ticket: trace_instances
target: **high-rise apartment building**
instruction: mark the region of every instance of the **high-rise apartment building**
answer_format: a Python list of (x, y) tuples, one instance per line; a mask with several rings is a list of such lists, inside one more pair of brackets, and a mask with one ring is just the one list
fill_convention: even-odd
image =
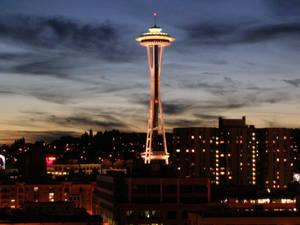
[(171, 162), (181, 176), (205, 176), (210, 178), (212, 183), (219, 185), (256, 185), (267, 188), (287, 188), (288, 183), (292, 182), (293, 167), (297, 150), (292, 129), (280, 128), (271, 128), (257, 129), (253, 126), (247, 126), (245, 116), (241, 119), (227, 119), (219, 118), (219, 128), (175, 128), (173, 132), (173, 149)]

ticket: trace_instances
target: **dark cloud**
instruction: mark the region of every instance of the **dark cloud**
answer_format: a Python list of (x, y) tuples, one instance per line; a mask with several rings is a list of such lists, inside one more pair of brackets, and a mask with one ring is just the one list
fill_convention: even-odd
[[(136, 60), (139, 53), (136, 48), (129, 47), (126, 34), (130, 33), (129, 27), (117, 25), (110, 22), (85, 24), (80, 22), (62, 17), (52, 17), (24, 16), (20, 15), (10, 16), (0, 16), (0, 40), (8, 45), (15, 46), (26, 49), (27, 52), (5, 52), (4, 48), (0, 54), (0, 71), (11, 72), (25, 74), (45, 75), (63, 78), (69, 78), (73, 76), (74, 69), (83, 67), (91, 64), (97, 60), (104, 60), (112, 63), (129, 62), (135, 59)], [(8, 67), (4, 63), (10, 60), (13, 64)]]
[(76, 127), (78, 126), (84, 128), (92, 128), (103, 129), (124, 128), (128, 128), (126, 127), (128, 126), (118, 119), (116, 117), (112, 116), (108, 119), (96, 117), (90, 114), (76, 114), (69, 116), (65, 116), (49, 115), (45, 118), (44, 116), (43, 119), (49, 123), (56, 124), (61, 126), (70, 127)]
[(3, 61), (19, 60), (30, 57), (32, 55), (28, 53), (1, 53), (0, 51), (0, 60)]
[(216, 26), (215, 26), (212, 24), (207, 24), (199, 23), (201, 24), (192, 25), (188, 25), (184, 27), (181, 27), (187, 32), (188, 36), (188, 37), (193, 38), (198, 37), (204, 39), (217, 39), (217, 38), (226, 36), (230, 35), (235, 32), (238, 28), (238, 27), (231, 25), (226, 25), (220, 24)]
[(191, 109), (192, 105), (190, 104), (186, 104), (181, 102), (181, 103), (176, 101), (172, 101), (172, 103), (169, 101), (164, 101), (163, 104), (163, 111), (165, 114), (174, 115), (178, 115), (183, 113)]
[(119, 61), (128, 60), (129, 56), (125, 53), (129, 53), (123, 47), (120, 31), (122, 31), (121, 27), (119, 27), (108, 22), (101, 24), (84, 24), (61, 17), (51, 18), (31, 16), (2, 16), (0, 19), (0, 37), (5, 38), (18, 43), (22, 43), (34, 47), (46, 48), (52, 51), (55, 49), (74, 50), (82, 51), (82, 54), (87, 53), (101, 54), (102, 57), (110, 61)]
[[(193, 107), (193, 105), (190, 101), (177, 99), (176, 100), (172, 99), (173, 100), (167, 99), (163, 99), (162, 102), (163, 113), (166, 114), (174, 116), (175, 115), (179, 115), (189, 110)], [(150, 95), (148, 94), (140, 95), (142, 94), (138, 95), (134, 95), (130, 97), (130, 101), (137, 104), (141, 105), (145, 107), (145, 110), (148, 110), (149, 104)]]
[(256, 43), (275, 39), (283, 37), (292, 37), (300, 34), (300, 23), (289, 23), (267, 24), (242, 24), (234, 26), (229, 26), (222, 24), (203, 24), (189, 25), (180, 27), (185, 31), (187, 35), (186, 41), (190, 42), (191, 40), (194, 44), (207, 45), (227, 45), (248, 43)]
[(201, 81), (184, 81), (180, 83), (180, 86), (184, 88), (191, 89), (202, 89), (200, 88), (207, 89), (219, 89), (223, 88), (223, 86), (218, 84), (211, 84), (207, 82)]
[(62, 90), (52, 89), (52, 88), (44, 90), (39, 88), (37, 89), (25, 91), (27, 92), (22, 94), (24, 95), (28, 95), (32, 96), (37, 99), (48, 102), (52, 103), (61, 104), (65, 104), (73, 102), (76, 97), (75, 98), (74, 94), (66, 92)]
[(200, 118), (204, 120), (216, 120), (221, 116), (217, 116), (212, 114), (203, 114), (198, 113), (194, 114), (195, 117)]
[(300, 1), (298, 0), (290, 0), (286, 1), (278, 0), (264, 0), (265, 5), (267, 6), (271, 13), (272, 13), (278, 16), (286, 16), (288, 15), (289, 17), (294, 16), (299, 16), (300, 5)]
[(68, 72), (68, 69), (72, 69), (75, 66), (67, 65), (63, 58), (55, 58), (47, 59), (42, 61), (38, 61), (25, 64), (18, 65), (12, 68), (10, 72), (38, 75), (48, 75), (57, 77), (62, 78), (66, 78), (70, 76), (70, 72)]
[(169, 127), (173, 128), (188, 127), (206, 127), (210, 126), (214, 127), (216, 123), (215, 121), (210, 121), (198, 119), (168, 119), (166, 125)]
[(221, 74), (219, 72), (215, 72), (205, 71), (207, 72), (203, 72), (200, 74), (204, 75), (213, 76), (217, 76)]
[(283, 24), (265, 25), (256, 27), (245, 31), (241, 38), (238, 42), (245, 43), (255, 43), (269, 40), (274, 39), (285, 36), (287, 37), (292, 35), (296, 35), (300, 34), (300, 23), (285, 23), (287, 24)]
[(282, 80), (285, 82), (290, 85), (294, 86), (295, 87), (299, 87), (300, 83), (300, 79), (292, 79), (290, 80)]

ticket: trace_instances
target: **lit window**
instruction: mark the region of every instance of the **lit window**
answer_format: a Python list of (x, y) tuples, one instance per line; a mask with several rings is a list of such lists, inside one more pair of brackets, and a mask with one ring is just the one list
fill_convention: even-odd
[(55, 198), (54, 200), (54, 194), (55, 193), (51, 192), (49, 194), (49, 200), (50, 202), (54, 202)]

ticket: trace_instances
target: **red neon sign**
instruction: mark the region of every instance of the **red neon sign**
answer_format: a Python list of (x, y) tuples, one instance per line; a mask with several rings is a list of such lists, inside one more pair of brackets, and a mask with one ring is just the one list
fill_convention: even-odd
[(47, 156), (46, 158), (46, 162), (47, 166), (52, 165), (56, 160), (56, 156)]

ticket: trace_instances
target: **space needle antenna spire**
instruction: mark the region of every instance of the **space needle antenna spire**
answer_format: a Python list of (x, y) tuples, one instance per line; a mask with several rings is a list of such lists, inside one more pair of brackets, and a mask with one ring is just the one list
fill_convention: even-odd
[[(162, 33), (162, 28), (156, 26), (156, 20), (157, 12), (153, 13), (154, 19), (154, 27), (149, 28), (149, 32), (144, 33), (135, 39), (141, 44), (139, 45), (145, 46), (147, 50), (148, 62), (150, 73), (150, 98), (148, 120), (147, 136), (146, 143), (145, 152), (141, 153), (141, 156), (144, 160), (144, 164), (150, 164), (152, 160), (163, 160), (167, 165), (169, 162), (169, 154), (167, 150), (167, 145), (166, 141), (165, 128), (163, 117), (162, 103), (160, 93), (160, 80), (162, 64), (162, 59), (164, 47), (169, 46), (175, 39), (166, 33)], [(162, 136), (162, 142), (160, 140)]]

